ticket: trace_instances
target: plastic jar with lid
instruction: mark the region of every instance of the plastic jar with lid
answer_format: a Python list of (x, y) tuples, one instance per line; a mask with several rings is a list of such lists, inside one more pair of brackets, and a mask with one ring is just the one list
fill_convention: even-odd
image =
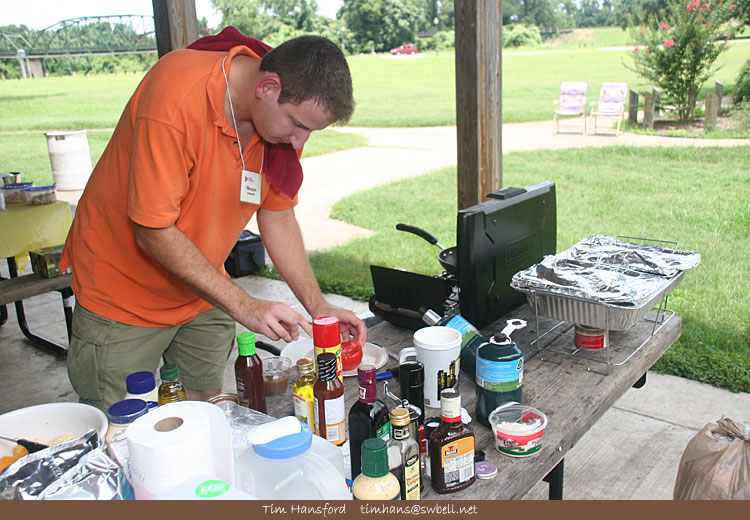
[(127, 399), (117, 402), (110, 406), (107, 413), (109, 421), (109, 425), (105, 437), (105, 441), (108, 445), (117, 432), (126, 428), (134, 421), (147, 413), (149, 409), (147, 403), (141, 399)]
[(129, 374), (126, 379), (126, 384), (127, 392), (124, 399), (140, 399), (144, 401), (148, 404), (149, 409), (158, 407), (158, 389), (156, 385), (154, 374), (148, 371), (140, 371)]

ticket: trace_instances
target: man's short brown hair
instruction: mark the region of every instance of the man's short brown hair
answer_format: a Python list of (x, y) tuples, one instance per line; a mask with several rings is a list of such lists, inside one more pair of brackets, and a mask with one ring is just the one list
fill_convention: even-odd
[(276, 73), (280, 79), (282, 87), (278, 102), (298, 104), (308, 100), (314, 100), (329, 111), (335, 123), (345, 123), (350, 119), (354, 109), (353, 89), (350, 71), (344, 54), (331, 40), (320, 36), (306, 35), (289, 40), (268, 52), (261, 61), (260, 70)]

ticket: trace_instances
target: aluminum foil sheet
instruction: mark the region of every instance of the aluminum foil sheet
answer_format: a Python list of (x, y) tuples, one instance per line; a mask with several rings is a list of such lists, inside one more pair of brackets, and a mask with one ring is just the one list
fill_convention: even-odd
[(657, 246), (623, 242), (609, 236), (594, 235), (585, 238), (569, 249), (553, 256), (546, 256), (541, 262), (515, 274), (511, 282), (512, 287), (525, 292), (536, 291), (625, 307), (641, 307), (670, 285), (674, 277), (685, 270), (697, 267), (700, 263), (700, 255), (694, 252), (673, 250)]
[(576, 244), (557, 257), (613, 267), (621, 267), (629, 270), (669, 277), (673, 276), (679, 272), (692, 269), (700, 265), (700, 256), (697, 252), (670, 249), (659, 245), (624, 242), (610, 236), (602, 235), (593, 235), (584, 238)]
[(17, 461), (0, 473), (0, 499), (14, 500), (61, 499), (115, 499), (124, 498), (120, 482), (124, 482), (119, 466), (105, 454), (106, 446), (102, 444), (97, 431), (92, 429), (80, 438), (53, 446), (27, 456)]

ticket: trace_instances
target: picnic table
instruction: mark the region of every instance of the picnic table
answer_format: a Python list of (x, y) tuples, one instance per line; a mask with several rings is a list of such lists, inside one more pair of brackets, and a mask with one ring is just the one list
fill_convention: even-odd
[(28, 264), (28, 252), (40, 248), (63, 244), (73, 220), (70, 205), (63, 201), (58, 201), (53, 204), (39, 205), (17, 204), (8, 204), (5, 211), (0, 211), (0, 231), (4, 239), (0, 242), (0, 258), (6, 258), (10, 279), (0, 279), (0, 326), (7, 320), (6, 304), (14, 303), (19, 326), (24, 335), (33, 342), (63, 356), (67, 353), (67, 348), (31, 332), (27, 323), (22, 300), (56, 290), (61, 294), (67, 329), (70, 339), (72, 319), (72, 292), (71, 287), (72, 275), (66, 274), (55, 278), (47, 279), (33, 273), (19, 276), (18, 267), (25, 268)]
[[(630, 388), (644, 384), (646, 372), (680, 336), (681, 319), (674, 314), (662, 315), (658, 328), (651, 322), (658, 317), (653, 312), (628, 330), (610, 332), (610, 349), (628, 349), (632, 355), (619, 366), (586, 362), (576, 357), (537, 347), (536, 315), (525, 303), (482, 330), (489, 335), (504, 328), (507, 319), (518, 318), (527, 320), (528, 326), (513, 333), (513, 339), (525, 352), (523, 402), (544, 412), (549, 420), (540, 452), (525, 458), (512, 458), (499, 453), (494, 446), (493, 432), (476, 422), (475, 397), (475, 384), (464, 371), (459, 373), (458, 384), (463, 406), (473, 418), (471, 425), (474, 431), (477, 449), (484, 451), (486, 459), (497, 466), (498, 474), (493, 479), (479, 480), (464, 490), (445, 495), (439, 494), (433, 490), (429, 479), (423, 478), (422, 499), (499, 500), (520, 499), (542, 479), (550, 483), (550, 499), (562, 499), (563, 493), (564, 459), (567, 453), (610, 407)], [(412, 346), (413, 331), (381, 321), (368, 327), (368, 341), (380, 345), (397, 354), (402, 348)], [(269, 414), (278, 417), (293, 414), (288, 399), (269, 399)], [(358, 398), (357, 377), (344, 379), (347, 411)], [(560, 323), (556, 320), (539, 317), (539, 330), (543, 332)], [(378, 395), (391, 409), (394, 405), (384, 394), (382, 380), (378, 384)], [(388, 382), (390, 392), (400, 396), (398, 381), (393, 379)], [(440, 416), (439, 408), (427, 408), (425, 417)], [(382, 370), (397, 369), (398, 363), (391, 358)], [(555, 341), (572, 342), (572, 338), (560, 335)]]

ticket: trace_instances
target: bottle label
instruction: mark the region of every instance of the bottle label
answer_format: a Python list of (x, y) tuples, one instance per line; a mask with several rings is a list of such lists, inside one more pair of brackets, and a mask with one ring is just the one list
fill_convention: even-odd
[(403, 427), (394, 427), (393, 430), (393, 436), (394, 440), (401, 440), (409, 438), (409, 428), (410, 427), (407, 426)]
[(443, 479), (446, 490), (457, 487), (474, 478), (474, 436), (462, 438), (441, 447), (441, 465), (443, 473)]
[(479, 332), (473, 325), (460, 315), (456, 315), (443, 325), (456, 330), (462, 334), (462, 342), (461, 346), (462, 350)]
[[(325, 423), (317, 426), (318, 435), (331, 442), (338, 445), (343, 444), (346, 439), (346, 431), (345, 410), (344, 395), (338, 396), (340, 397), (325, 400)], [(318, 417), (319, 413), (319, 401), (317, 397), (315, 399), (315, 416)]]
[(477, 385), (489, 391), (496, 392), (507, 392), (515, 390), (521, 386), (523, 382), (523, 374), (524, 360), (523, 356), (518, 359), (510, 361), (493, 361), (478, 357), (476, 371), (476, 381)]
[(460, 420), (461, 414), (461, 403), (460, 398), (442, 398), (441, 401), (441, 417), (448, 422), (456, 422)]
[(419, 455), (415, 455), (406, 460), (404, 470), (405, 500), (420, 500), (420, 460)]
[(306, 424), (315, 432), (314, 423), (314, 419), (315, 415), (314, 404), (312, 401), (308, 400), (294, 392), (293, 396), (295, 415), (297, 419)]
[(249, 401), (245, 393), (245, 388), (243, 379), (239, 377), (235, 378), (238, 397), (238, 401), (240, 405), (245, 407), (249, 407)]
[(322, 348), (314, 345), (314, 351), (316, 366), (316, 375), (318, 374), (317, 367), (317, 358), (319, 354), (327, 352), (334, 353), (336, 356), (336, 373), (340, 381), (343, 383), (343, 371), (341, 353), (342, 355), (342, 350), (341, 344), (332, 347), (326, 348)]
[(382, 439), (387, 442), (390, 438), (390, 421), (388, 421), (376, 431), (376, 437)]

